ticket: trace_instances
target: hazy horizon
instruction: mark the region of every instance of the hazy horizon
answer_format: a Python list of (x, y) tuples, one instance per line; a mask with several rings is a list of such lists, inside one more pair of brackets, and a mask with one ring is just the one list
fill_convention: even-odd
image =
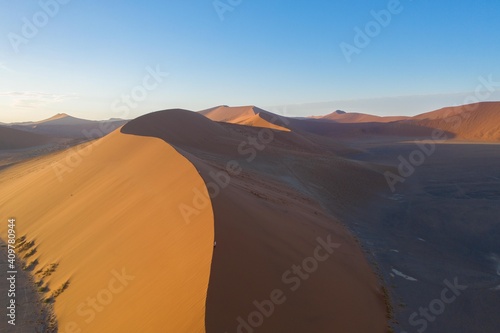
[(48, 0), (37, 2), (0, 4), (8, 15), (0, 23), (0, 33), (5, 37), (0, 40), (0, 94), (1, 122), (14, 122), (44, 119), (58, 113), (66, 113), (86, 119), (132, 118), (156, 110), (180, 107), (191, 110), (200, 110), (218, 105), (256, 105), (265, 109), (286, 108), (291, 116), (321, 115), (337, 109), (379, 115), (413, 115), (447, 106), (462, 105), (467, 97), (473, 96), (482, 79), (496, 83), (495, 90), (481, 96), (480, 101), (500, 100), (498, 85), (500, 74), (495, 70), (500, 42), (496, 32), (500, 25), (495, 15), (500, 5), (494, 1), (456, 3), (451, 11), (448, 5), (427, 1), (377, 1), (366, 3), (294, 2), (235, 1), (230, 4), (219, 1), (148, 3), (122, 3), (118, 6), (100, 2), (57, 2)]

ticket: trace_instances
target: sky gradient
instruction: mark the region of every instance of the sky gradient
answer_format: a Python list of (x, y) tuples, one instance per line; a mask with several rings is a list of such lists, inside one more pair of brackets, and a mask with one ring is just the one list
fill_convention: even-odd
[[(481, 84), (485, 92), (479, 100), (500, 100), (500, 83), (488, 90), (481, 81), (500, 82), (500, 19), (500, 2), (493, 0), (445, 3), (427, 0), (355, 1), (291, 1), (277, 0), (227, 1), (198, 0), (134, 1), (88, 1), (68, 0), (14, 1), (0, 0), (0, 122), (40, 120), (61, 112), (88, 119), (133, 118), (151, 111), (176, 107), (198, 110), (217, 105), (255, 105), (290, 116), (320, 115), (339, 109), (382, 115), (407, 115), (421, 113), (445, 106), (464, 104)], [(348, 61), (340, 47), (347, 44), (357, 48)], [(370, 37), (355, 40), (358, 29), (365, 32), (368, 24)], [(390, 14), (390, 19), (380, 13), (378, 23), (372, 12)]]

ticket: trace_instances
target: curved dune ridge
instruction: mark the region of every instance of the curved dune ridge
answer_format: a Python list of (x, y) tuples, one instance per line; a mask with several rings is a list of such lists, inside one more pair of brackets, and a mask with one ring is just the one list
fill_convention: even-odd
[[(270, 129), (238, 128), (237, 134), (231, 130), (233, 125), (222, 127), (197, 114), (182, 110), (168, 110), (147, 115), (130, 122), (121, 129), (124, 133), (149, 136), (153, 132), (145, 130), (147, 125), (167, 129), (177, 122), (191, 124), (193, 130), (155, 131), (156, 136), (170, 143), (196, 166), (210, 191), (215, 219), (215, 239), (217, 243), (213, 256), (206, 311), (206, 328), (208, 333), (250, 332), (257, 326), (259, 332), (289, 332), (293, 333), (337, 331), (342, 332), (387, 332), (387, 312), (381, 287), (355, 240), (300, 184), (319, 176), (309, 172), (301, 172), (302, 168), (310, 164), (310, 159), (319, 156), (296, 152), (294, 146), (284, 144), (297, 135), (290, 132), (274, 131), (275, 138), (250, 164), (245, 154), (238, 154), (238, 146), (250, 136), (256, 136)], [(310, 262), (323, 242), (335, 242), (339, 247), (332, 251), (319, 249), (322, 255), (329, 257), (304, 278), (291, 271), (295, 266)], [(205, 126), (209, 127), (205, 141), (194, 144), (193, 136), (197, 138), (197, 130)], [(267, 315), (260, 320), (256, 303), (267, 304)], [(238, 172), (228, 174), (228, 162), (242, 169)], [(332, 167), (343, 165), (333, 158), (324, 165)], [(197, 215), (196, 203), (195, 198), (188, 203), (195, 211), (188, 219)], [(279, 294), (279, 304), (271, 306), (268, 300)], [(295, 160), (290, 166), (284, 163), (286, 159)], [(209, 138), (218, 133), (217, 143)]]
[(160, 111), (141, 116), (126, 124), (121, 131), (125, 133), (145, 136), (160, 137), (166, 142), (173, 145), (182, 144), (202, 150), (209, 150), (214, 147), (216, 148), (221, 137), (228, 135), (227, 130), (217, 123), (194, 112), (178, 109), (172, 109), (167, 113)]
[(254, 106), (230, 107), (224, 106), (217, 107), (201, 111), (199, 113), (214, 121), (231, 123), (264, 128), (269, 128), (284, 131), (291, 131), (287, 127), (281, 125), (275, 124), (282, 118), (269, 112)]
[[(191, 200), (194, 187), (203, 195), (208, 195), (203, 181), (192, 164), (167, 144), (158, 139), (128, 135), (116, 131), (81, 151), (83, 159), (70, 168), (68, 152), (63, 152), (35, 161), (22, 164), (5, 171), (0, 176), (2, 186), (0, 190), (1, 220), (16, 216), (18, 236), (26, 235), (26, 242), (32, 242), (29, 250), (18, 254), (29, 262), (33, 262), (32, 273), (42, 286), (49, 289), (42, 294), (46, 298), (59, 293), (53, 306), (60, 332), (205, 332), (205, 306), (214, 238), (213, 212), (210, 203), (193, 218), (193, 223), (187, 225), (179, 210), (179, 204)], [(61, 182), (52, 167), (67, 168)], [(0, 231), (3, 238), (6, 234), (6, 224), (1, 224)], [(28, 258), (27, 252), (34, 250)]]

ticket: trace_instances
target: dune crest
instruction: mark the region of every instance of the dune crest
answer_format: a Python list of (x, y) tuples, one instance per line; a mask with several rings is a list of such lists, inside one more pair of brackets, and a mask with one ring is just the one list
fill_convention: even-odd
[[(1, 174), (1, 219), (16, 216), (18, 223), (17, 236), (25, 235), (36, 250), (28, 261), (36, 260), (33, 274), (49, 289), (44, 296), (48, 298), (57, 290), (63, 291), (55, 298), (54, 308), (61, 333), (78, 331), (87, 332), (205, 332), (205, 303), (214, 241), (212, 209), (209, 200), (190, 225), (185, 223), (178, 205), (192, 199), (194, 188), (208, 196), (204, 183), (193, 165), (170, 146), (158, 139), (127, 135), (116, 131), (98, 142), (88, 156), (59, 182), (51, 166), (64, 160), (68, 153), (64, 152), (13, 167)], [(0, 231), (5, 238), (5, 225), (1, 224)]]
[[(297, 139), (297, 133), (238, 126), (234, 124), (219, 124), (185, 110), (167, 110), (146, 115), (128, 123), (121, 130), (125, 133), (147, 136), (154, 132), (156, 136), (171, 144), (197, 167), (212, 195), (217, 246), (213, 255), (207, 301), (206, 325), (207, 333), (233, 332), (246, 332), (241, 320), (248, 322), (249, 315), (256, 310), (255, 302), (267, 302), (275, 289), (286, 300), (274, 307), (273, 314), (266, 318), (259, 329), (263, 332), (319, 332), (328, 331), (351, 332), (385, 332), (387, 328), (386, 306), (382, 289), (358, 245), (346, 229), (322, 207), (321, 203), (302, 186), (316, 180), (313, 172), (304, 171), (311, 159), (321, 156), (300, 152), (307, 146)], [(328, 259), (320, 263), (307, 278), (300, 279), (290, 270), (295, 265), (301, 265), (311, 257), (321, 241), (339, 242), (339, 249), (328, 254)], [(275, 136), (251, 163), (246, 154), (238, 153), (238, 147), (250, 137), (258, 137), (265, 131)], [(332, 174), (331, 167), (339, 165), (335, 156), (323, 156), (325, 169), (321, 176)], [(184, 124), (190, 121), (191, 131), (171, 129), (175, 123)], [(322, 149), (309, 141), (307, 147), (322, 154)], [(208, 136), (203, 140), (199, 135), (200, 127), (206, 127)], [(144, 124), (158, 128), (154, 131), (144, 131)], [(228, 163), (236, 167), (228, 172)], [(218, 133), (217, 140), (212, 139), (214, 133)]]
[(285, 123), (280, 116), (274, 114), (254, 106), (231, 107), (225, 106), (221, 106), (209, 109), (198, 112), (213, 121), (221, 122), (225, 122), (234, 124), (238, 124), (256, 127), (266, 128), (284, 131), (291, 131), (286, 127), (282, 125)]
[(350, 112), (349, 113), (342, 111), (338, 110), (324, 116), (314, 117), (315, 119), (330, 120), (340, 123), (367, 123), (371, 122), (378, 123), (385, 123), (398, 121), (403, 120), (410, 117), (396, 116), (387, 116), (385, 117), (360, 113)]

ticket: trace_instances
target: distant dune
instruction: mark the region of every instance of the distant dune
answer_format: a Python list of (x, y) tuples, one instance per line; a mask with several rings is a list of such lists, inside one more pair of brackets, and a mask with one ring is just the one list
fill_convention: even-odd
[(19, 130), (4, 126), (0, 126), (0, 150), (13, 149), (19, 149), (32, 147), (39, 146), (49, 143), (53, 141), (51, 138), (46, 136)]
[(118, 120), (96, 121), (82, 119), (73, 117), (63, 113), (41, 121), (31, 122), (15, 123), (9, 124), (10, 127), (21, 130), (27, 131), (38, 134), (61, 138), (80, 139), (96, 139), (110, 133), (120, 127), (128, 121), (124, 120)]
[(276, 122), (282, 117), (269, 112), (254, 106), (233, 107), (223, 106), (217, 107), (198, 112), (201, 114), (214, 121), (224, 122), (244, 125), (264, 128), (268, 128), (285, 131), (289, 131), (289, 129), (283, 126), (277, 125)]
[(413, 117), (411, 121), (421, 126), (441, 129), (450, 132), (454, 134), (454, 139), (463, 140), (494, 142), (500, 141), (500, 102), (485, 102), (481, 103), (455, 107), (450, 107), (427, 113)]
[(410, 117), (394, 116), (388, 116), (384, 117), (366, 114), (358, 113), (353, 113), (349, 112), (349, 113), (342, 111), (338, 110), (336, 111), (324, 116), (312, 117), (316, 119), (331, 120), (340, 123), (361, 123), (374, 122), (378, 123), (378, 122), (382, 123), (398, 121), (403, 120)]
[[(220, 107), (199, 112), (209, 118), (216, 121), (241, 124), (251, 126), (290, 130), (299, 133), (309, 133), (344, 140), (364, 140), (383, 139), (391, 141), (418, 139), (430, 139), (435, 129), (441, 129), (449, 140), (496, 142), (500, 141), (500, 102), (485, 102), (476, 104), (457, 107), (446, 108), (412, 117), (382, 117), (358, 113), (350, 113), (338, 110), (326, 116), (306, 118), (289, 118), (273, 114), (255, 107)], [(264, 119), (262, 123), (256, 120), (258, 116)]]

